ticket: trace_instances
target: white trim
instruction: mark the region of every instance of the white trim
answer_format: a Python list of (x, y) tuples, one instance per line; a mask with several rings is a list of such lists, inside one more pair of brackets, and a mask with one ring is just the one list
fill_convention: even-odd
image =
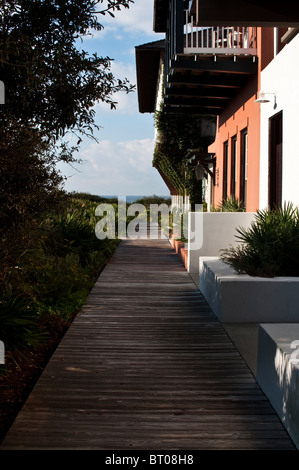
[(257, 49), (255, 48), (223, 48), (217, 47), (219, 48), (207, 47), (185, 47), (184, 50), (184, 54), (213, 54), (211, 55), (217, 54), (217, 55), (221, 54), (238, 55), (240, 54), (245, 55), (254, 55), (254, 57), (257, 53)]

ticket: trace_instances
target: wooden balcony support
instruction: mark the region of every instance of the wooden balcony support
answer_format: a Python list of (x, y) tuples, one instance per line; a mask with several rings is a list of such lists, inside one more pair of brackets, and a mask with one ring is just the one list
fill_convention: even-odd
[(256, 36), (256, 27), (242, 27), (238, 26), (224, 27), (215, 26), (203, 27), (199, 25), (199, 16), (197, 11), (193, 14), (189, 13), (187, 2), (180, 0), (169, 0), (166, 40), (165, 66), (164, 109), (174, 112), (185, 112), (200, 113), (212, 115), (219, 115), (227, 105), (230, 99), (233, 99), (237, 92), (246, 82), (248, 77), (256, 74), (258, 66)]

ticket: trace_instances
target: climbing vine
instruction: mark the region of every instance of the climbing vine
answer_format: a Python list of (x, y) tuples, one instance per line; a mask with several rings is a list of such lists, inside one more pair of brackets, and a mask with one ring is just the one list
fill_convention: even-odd
[(153, 162), (153, 166), (158, 169), (160, 169), (180, 195), (183, 195), (185, 192), (185, 183), (184, 179), (182, 175), (182, 168), (179, 162), (174, 161), (176, 160), (171, 159), (170, 155), (165, 154), (158, 144), (157, 144), (155, 149)]
[(186, 169), (185, 178), (185, 190), (189, 197), (191, 208), (193, 208), (197, 204), (202, 204), (203, 202), (203, 186), (202, 181), (198, 180), (197, 179), (195, 173), (194, 168), (187, 167)]
[(154, 153), (153, 164), (155, 168), (160, 169), (176, 189), (180, 195), (188, 195), (191, 203), (191, 209), (196, 204), (201, 204), (203, 201), (203, 188), (202, 181), (197, 180), (194, 167), (188, 166), (188, 149), (200, 149), (207, 152), (207, 147), (212, 143), (213, 139), (205, 130), (204, 127), (214, 122), (214, 118), (200, 115), (177, 113), (170, 113), (163, 110), (160, 110), (155, 113), (155, 125), (159, 136)]

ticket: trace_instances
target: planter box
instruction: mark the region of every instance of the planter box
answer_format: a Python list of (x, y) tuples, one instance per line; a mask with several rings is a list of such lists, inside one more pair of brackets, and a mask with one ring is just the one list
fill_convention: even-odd
[[(188, 261), (187, 270), (191, 273), (199, 273), (199, 257), (204, 256), (214, 256), (218, 257), (221, 249), (229, 248), (231, 246), (235, 246), (240, 243), (236, 238), (237, 233), (235, 229), (241, 227), (248, 228), (255, 219), (255, 213), (243, 212), (206, 212), (202, 213), (196, 212), (189, 213), (188, 228), (188, 236), (189, 240), (188, 247)], [(195, 243), (196, 249), (194, 249), (194, 245), (189, 242), (196, 236), (199, 238), (199, 243)]]
[(188, 263), (188, 250), (185, 243), (179, 240), (177, 240), (172, 237), (171, 238), (171, 244), (175, 251), (178, 255), (184, 265), (187, 271)]
[(299, 324), (272, 324), (270, 325), (260, 325), (259, 330), (258, 356), (257, 371), (257, 381), (273, 406), (297, 448), (299, 448), (299, 356)]
[(282, 277), (270, 278), (254, 277), (247, 275), (237, 275), (232, 268), (224, 263), (218, 257), (201, 257), (199, 263), (199, 288), (219, 320), (224, 323), (237, 322), (257, 323), (290, 322), (299, 322), (299, 277)]

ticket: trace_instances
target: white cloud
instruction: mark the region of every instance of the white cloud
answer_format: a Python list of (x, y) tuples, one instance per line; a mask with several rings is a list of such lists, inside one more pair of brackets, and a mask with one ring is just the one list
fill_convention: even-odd
[[(78, 166), (78, 172), (69, 167), (63, 167), (62, 173), (69, 177), (65, 186), (67, 191), (80, 191), (98, 194), (150, 195), (154, 194), (165, 195), (169, 193), (167, 188), (157, 171), (152, 165), (154, 147), (153, 132), (153, 120), (151, 116), (141, 115), (138, 110), (138, 97), (136, 91), (128, 94), (121, 92), (113, 95), (113, 100), (117, 102), (117, 109), (111, 111), (109, 105), (101, 102), (95, 105), (96, 117), (96, 122), (103, 128), (98, 138), (104, 138), (98, 143), (84, 141), (84, 146), (79, 155), (86, 163)], [(88, 47), (98, 52), (104, 49), (107, 55), (116, 58), (111, 63), (111, 71), (116, 79), (128, 79), (131, 84), (136, 84), (135, 45), (152, 41), (158, 40), (160, 36), (153, 32), (153, 14), (154, 0), (136, 0), (129, 9), (123, 9), (116, 13), (115, 18), (99, 15), (100, 22), (104, 25), (104, 29), (94, 35), (95, 42), (88, 42)]]
[(119, 173), (123, 174), (125, 172), (129, 174), (132, 170), (133, 167), (135, 172), (142, 173), (146, 172), (151, 168), (154, 146), (154, 139), (148, 139), (124, 141), (120, 142), (104, 141), (97, 143), (93, 143), (86, 149), (82, 152), (81, 157), (88, 162), (89, 162), (95, 171), (102, 171), (108, 168), (113, 170), (115, 174)]
[(123, 34), (142, 34), (148, 36), (153, 36), (153, 18), (154, 0), (134, 0), (134, 3), (130, 5), (129, 9), (122, 8), (120, 11), (114, 13), (115, 17), (113, 19), (108, 13), (105, 16), (99, 15), (99, 20), (104, 27), (102, 31), (94, 33), (93, 37), (96, 38), (103, 39), (106, 34), (113, 33), (121, 38)]
[(81, 173), (75, 173), (72, 169), (67, 172), (72, 175), (66, 184), (66, 190), (71, 191), (74, 186), (78, 192), (79, 191), (102, 195), (116, 194), (123, 195), (137, 195), (168, 194), (168, 190), (161, 179), (157, 171), (152, 167), (152, 163), (154, 147), (154, 139), (148, 139), (122, 141), (120, 142), (104, 141), (90, 144), (86, 149), (81, 152), (80, 157), (86, 162), (78, 168)]
[(129, 33), (142, 33), (148, 35), (153, 35), (153, 16), (154, 0), (136, 0), (131, 5), (129, 9), (123, 9), (115, 14), (115, 18), (111, 18), (110, 15), (106, 15), (103, 21), (104, 25), (107, 25), (116, 27), (117, 26), (122, 28), (124, 32)]
[[(117, 102), (117, 106), (116, 113), (127, 114), (131, 115), (138, 113), (137, 93), (135, 89), (135, 91), (128, 93), (124, 91), (116, 93), (112, 96), (113, 101)], [(111, 62), (111, 71), (116, 79), (123, 79), (127, 78), (132, 85), (136, 85), (136, 73), (135, 64), (131, 63), (115, 62)], [(110, 106), (102, 102), (100, 102), (95, 105), (95, 111), (103, 113), (103, 112), (107, 112), (111, 113)]]

